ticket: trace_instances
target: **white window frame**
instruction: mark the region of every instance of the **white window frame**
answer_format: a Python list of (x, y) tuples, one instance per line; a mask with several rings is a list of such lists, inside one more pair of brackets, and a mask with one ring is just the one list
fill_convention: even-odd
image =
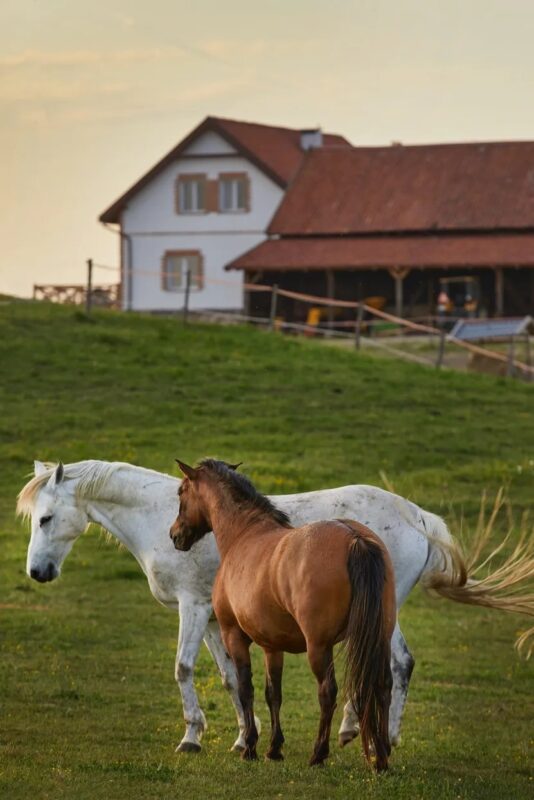
[[(207, 211), (207, 183), (205, 175), (189, 174), (182, 174), (178, 176), (177, 185), (177, 194), (176, 207), (177, 213), (184, 215), (205, 214)], [(186, 197), (189, 190), (191, 193), (191, 198)], [(186, 207), (191, 199), (191, 207)]]
[[(224, 214), (241, 213), (247, 213), (249, 210), (249, 179), (246, 173), (233, 175), (227, 175), (223, 174), (219, 175), (218, 200), (219, 212)], [(230, 185), (230, 205), (225, 205), (226, 196), (225, 193), (227, 185)], [(243, 205), (239, 205), (239, 184), (243, 184)]]
[[(203, 287), (203, 261), (201, 251), (177, 251), (166, 251), (163, 256), (162, 261), (162, 287), (164, 291), (172, 292), (176, 293), (185, 292), (186, 288), (186, 275), (187, 269), (191, 269), (191, 276), (190, 291), (200, 291)], [(171, 260), (178, 263), (178, 269), (174, 270), (171, 266)]]

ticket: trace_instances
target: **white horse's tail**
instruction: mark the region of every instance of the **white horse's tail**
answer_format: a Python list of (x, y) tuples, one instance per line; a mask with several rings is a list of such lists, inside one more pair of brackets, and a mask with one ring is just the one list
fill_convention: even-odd
[[(504, 502), (502, 492), (499, 492), (487, 522), (484, 514), (485, 501), (483, 497), (478, 525), (467, 556), (463, 551), (458, 541), (454, 539), (443, 520), (434, 514), (421, 510), (421, 517), (430, 548), (429, 556), (421, 580), (423, 587), (432, 594), (461, 603), (487, 607), (534, 617), (534, 593), (524, 591), (525, 584), (534, 578), (534, 530), (528, 530), (525, 517), (522, 522), (517, 544), (510, 555), (493, 571), (478, 579), (475, 575), (486, 567), (508, 542), (513, 531), (512, 525), (502, 541), (487, 557), (483, 557), (483, 552), (492, 532), (495, 520)], [(534, 626), (517, 637), (516, 646), (520, 651), (534, 632)], [(527, 651), (527, 658), (531, 654), (534, 644)]]

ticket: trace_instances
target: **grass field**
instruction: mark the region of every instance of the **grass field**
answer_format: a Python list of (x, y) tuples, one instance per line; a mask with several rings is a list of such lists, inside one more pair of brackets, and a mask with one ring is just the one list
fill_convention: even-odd
[[(331, 762), (323, 769), (310, 770), (306, 765), (319, 719), (314, 682), (303, 657), (287, 657), (282, 718), (286, 739), (285, 762), (244, 764), (228, 749), (236, 736), (233, 712), (206, 650), (201, 653), (196, 684), (210, 725), (200, 756), (174, 755), (184, 725), (173, 670), (178, 620), (154, 601), (132, 555), (109, 544), (96, 529), (80, 538), (57, 583), (40, 586), (25, 577), (26, 530), (14, 517), (15, 498), (35, 458), (68, 461), (90, 458), (125, 460), (172, 473), (176, 455), (189, 462), (208, 454), (239, 461), (264, 492), (283, 493), (351, 483), (379, 483), (382, 469), (399, 492), (452, 521), (462, 514), (473, 523), (483, 488), (491, 492), (504, 484), (518, 513), (531, 506), (534, 480), (534, 389), (521, 383), (430, 369), (366, 356), (247, 329), (181, 325), (177, 320), (104, 313), (90, 319), (70, 309), (21, 302), (0, 305), (0, 548), (1, 725), (0, 736), (0, 797), (10, 798), (106, 798), (333, 798), (473, 798), (514, 799), (534, 796), (534, 664), (520, 661), (511, 647), (525, 620), (429, 599), (416, 589), (401, 613), (402, 627), (416, 659), (401, 745), (394, 753), (390, 773), (377, 779), (364, 764), (358, 746), (339, 750), (333, 736)], [(256, 707), (266, 730), (268, 717), (262, 698), (263, 671), (256, 653)]]

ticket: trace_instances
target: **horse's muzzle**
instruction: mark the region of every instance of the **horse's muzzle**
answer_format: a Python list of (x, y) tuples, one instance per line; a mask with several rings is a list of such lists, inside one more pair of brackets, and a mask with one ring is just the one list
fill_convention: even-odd
[(192, 543), (191, 541), (187, 541), (182, 531), (178, 527), (175, 523), (170, 530), (169, 535), (173, 543), (176, 550), (188, 552), (191, 549)]
[(49, 582), (53, 580), (58, 577), (59, 572), (56, 566), (50, 561), (44, 569), (34, 568), (30, 568), (30, 577), (35, 580), (41, 583)]

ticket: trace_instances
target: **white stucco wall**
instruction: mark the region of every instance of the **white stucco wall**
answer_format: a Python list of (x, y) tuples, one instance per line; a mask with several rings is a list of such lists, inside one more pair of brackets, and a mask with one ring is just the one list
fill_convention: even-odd
[[(191, 292), (189, 307), (199, 309), (240, 309), (243, 303), (242, 274), (224, 272), (224, 265), (265, 239), (265, 230), (283, 195), (283, 190), (250, 162), (232, 151), (228, 144), (214, 133), (204, 135), (191, 145), (187, 153), (196, 157), (182, 157), (158, 175), (131, 200), (122, 215), (122, 231), (129, 237), (131, 244), (131, 264), (128, 264), (127, 245), (123, 244), (123, 265), (132, 269), (133, 279), (131, 289), (127, 285), (128, 275), (124, 277), (123, 306), (139, 310), (175, 310), (183, 307), (183, 292), (170, 292), (163, 289), (161, 283), (161, 265), (164, 252), (168, 250), (199, 250), (203, 255), (204, 289)], [(177, 214), (175, 210), (175, 185), (178, 174), (205, 173), (208, 179), (216, 179), (220, 172), (247, 172), (250, 182), (250, 212), (226, 214), (217, 213)], [(214, 153), (220, 157), (204, 157)]]
[(226, 153), (236, 153), (235, 149), (225, 140), (217, 134), (213, 132), (207, 132), (196, 138), (183, 152), (183, 155), (213, 154)]

